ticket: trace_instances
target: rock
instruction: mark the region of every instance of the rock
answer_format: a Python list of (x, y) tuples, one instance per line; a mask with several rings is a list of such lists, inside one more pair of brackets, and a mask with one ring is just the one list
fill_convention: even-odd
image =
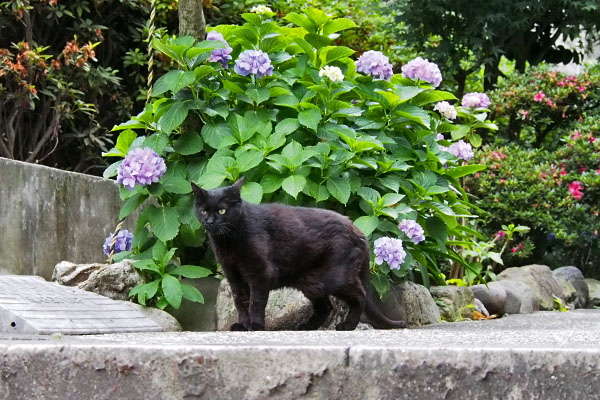
[(430, 288), (430, 292), (439, 309), (442, 320), (451, 322), (464, 319), (473, 319), (474, 305), (474, 300), (475, 300), (473, 292), (470, 288), (457, 286), (436, 286)]
[(474, 285), (470, 287), (475, 297), (481, 301), (490, 314), (504, 315), (507, 294), (506, 293), (506, 288), (498, 282), (489, 282), (487, 286), (483, 284)]
[[(283, 288), (270, 292), (265, 315), (265, 328), (268, 330), (295, 330), (301, 324), (307, 321), (313, 313), (312, 303), (299, 291), (291, 288)], [(239, 319), (234, 304), (230, 286), (227, 280), (223, 279), (218, 289), (216, 307), (216, 330), (227, 330), (234, 323)]]
[(438, 323), (441, 319), (439, 310), (429, 290), (425, 287), (409, 281), (405, 281), (393, 285), (390, 291), (382, 302), (376, 300), (382, 312), (389, 318), (393, 320), (402, 320), (406, 322), (407, 326), (417, 326)]
[(577, 299), (577, 292), (573, 285), (561, 277), (555, 276), (555, 279), (561, 288), (561, 294), (557, 296), (561, 301), (564, 307), (569, 309), (573, 309), (575, 308), (574, 304)]
[(476, 311), (482, 314), (487, 317), (491, 316), (490, 315), (488, 311), (483, 304), (479, 299), (475, 298), (474, 301), (475, 308), (474, 311)]
[(543, 311), (547, 311), (555, 309), (556, 304), (553, 295), (562, 298), (565, 294), (565, 290), (561, 284), (555, 279), (549, 267), (542, 265), (528, 265), (528, 266), (508, 268), (497, 275), (497, 281), (501, 282), (505, 280), (517, 281), (523, 283), (532, 289), (535, 297), (539, 303), (539, 309)]
[(162, 327), (164, 332), (173, 332), (182, 331), (182, 328), (177, 319), (172, 316), (168, 313), (162, 310), (152, 307), (148, 307), (144, 306), (128, 301), (119, 301), (123, 303), (126, 303), (140, 312), (160, 326)]
[(138, 284), (143, 284), (144, 280), (137, 270), (133, 268), (130, 260), (125, 260), (121, 262), (113, 264), (75, 264), (67, 261), (63, 261), (56, 265), (53, 273), (52, 280), (62, 285), (69, 286), (75, 286), (81, 289), (93, 292), (117, 300), (127, 300), (129, 291)]
[(506, 301), (504, 309), (504, 313), (509, 314), (519, 314), (532, 313), (539, 310), (539, 303), (532, 289), (528, 286), (518, 281), (508, 280), (504, 280), (499, 283), (505, 288), (506, 294)]
[(575, 308), (584, 308), (587, 306), (589, 299), (589, 291), (588, 286), (582, 273), (577, 267), (571, 266), (564, 266), (553, 271), (554, 277), (563, 279), (571, 284), (576, 291), (576, 297), (573, 303)]
[[(408, 282), (404, 282), (393, 287), (383, 303), (376, 297), (375, 301), (385, 315), (392, 319), (400, 319), (406, 321), (408, 325), (421, 325), (439, 322), (440, 318), (438, 309), (429, 292), (425, 287)], [(313, 313), (312, 305), (299, 290), (283, 288), (271, 291), (265, 314), (265, 329), (270, 330), (295, 330), (301, 324), (307, 321)], [(216, 330), (227, 330), (232, 323), (237, 322), (237, 312), (234, 305), (230, 287), (226, 279), (223, 279), (219, 287), (216, 304)], [(334, 329), (337, 324), (345, 319), (348, 309), (344, 302), (334, 297), (329, 296), (333, 307), (331, 314), (320, 329)], [(361, 330), (373, 329), (368, 323), (368, 318), (363, 317), (357, 329)], [(408, 315), (404, 310), (408, 310)]]
[(596, 307), (600, 307), (600, 281), (595, 279), (587, 278), (584, 280), (588, 287), (589, 295), (589, 299), (587, 307), (590, 308)]

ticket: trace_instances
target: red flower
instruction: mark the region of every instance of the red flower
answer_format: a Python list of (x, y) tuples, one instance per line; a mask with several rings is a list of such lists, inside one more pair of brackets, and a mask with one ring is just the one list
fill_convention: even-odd
[(575, 181), (568, 185), (568, 189), (572, 197), (577, 200), (581, 200), (581, 199), (583, 195), (583, 187), (580, 181)]
[(534, 95), (533, 100), (537, 102), (541, 102), (545, 97), (546, 96), (544, 92), (543, 91), (539, 91), (538, 93)]
[(560, 173), (561, 176), (563, 176), (567, 174), (566, 170), (563, 168), (561, 168)]
[(517, 248), (515, 247), (512, 248), (512, 253), (516, 253), (517, 252)]
[(579, 173), (582, 174), (586, 171), (587, 168), (585, 166), (581, 166), (583, 167), (580, 167)]

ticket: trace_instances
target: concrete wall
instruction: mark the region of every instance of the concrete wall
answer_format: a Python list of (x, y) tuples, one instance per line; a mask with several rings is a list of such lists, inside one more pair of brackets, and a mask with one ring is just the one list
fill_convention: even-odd
[[(114, 230), (122, 202), (119, 197), (118, 186), (115, 182), (97, 177), (64, 171), (42, 166), (0, 158), (0, 274), (15, 274), (38, 275), (50, 280), (55, 265), (60, 261), (66, 260), (77, 263), (101, 262), (106, 259), (102, 251), (102, 246), (106, 237)], [(133, 221), (127, 221), (126, 226), (130, 229), (134, 225)]]

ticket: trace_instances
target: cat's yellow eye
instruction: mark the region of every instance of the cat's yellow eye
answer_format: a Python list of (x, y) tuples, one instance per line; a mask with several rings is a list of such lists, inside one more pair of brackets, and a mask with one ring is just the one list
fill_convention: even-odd
[(221, 215), (222, 215), (226, 213), (226, 209), (221, 209), (217, 212)]
[(207, 211), (206, 210), (202, 210), (199, 212), (203, 215), (207, 215)]

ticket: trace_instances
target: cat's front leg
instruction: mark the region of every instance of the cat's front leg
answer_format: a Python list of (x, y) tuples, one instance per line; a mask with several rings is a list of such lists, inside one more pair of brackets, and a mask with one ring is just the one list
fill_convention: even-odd
[(250, 319), (250, 326), (252, 330), (257, 331), (265, 330), (265, 311), (269, 294), (269, 287), (263, 283), (250, 283), (250, 305), (249, 309)]
[(244, 282), (239, 274), (232, 271), (228, 273), (224, 271), (230, 285), (235, 307), (238, 313), (238, 322), (232, 324), (229, 329), (231, 331), (248, 331), (250, 327), (249, 307), (250, 301), (250, 291), (248, 285)]

